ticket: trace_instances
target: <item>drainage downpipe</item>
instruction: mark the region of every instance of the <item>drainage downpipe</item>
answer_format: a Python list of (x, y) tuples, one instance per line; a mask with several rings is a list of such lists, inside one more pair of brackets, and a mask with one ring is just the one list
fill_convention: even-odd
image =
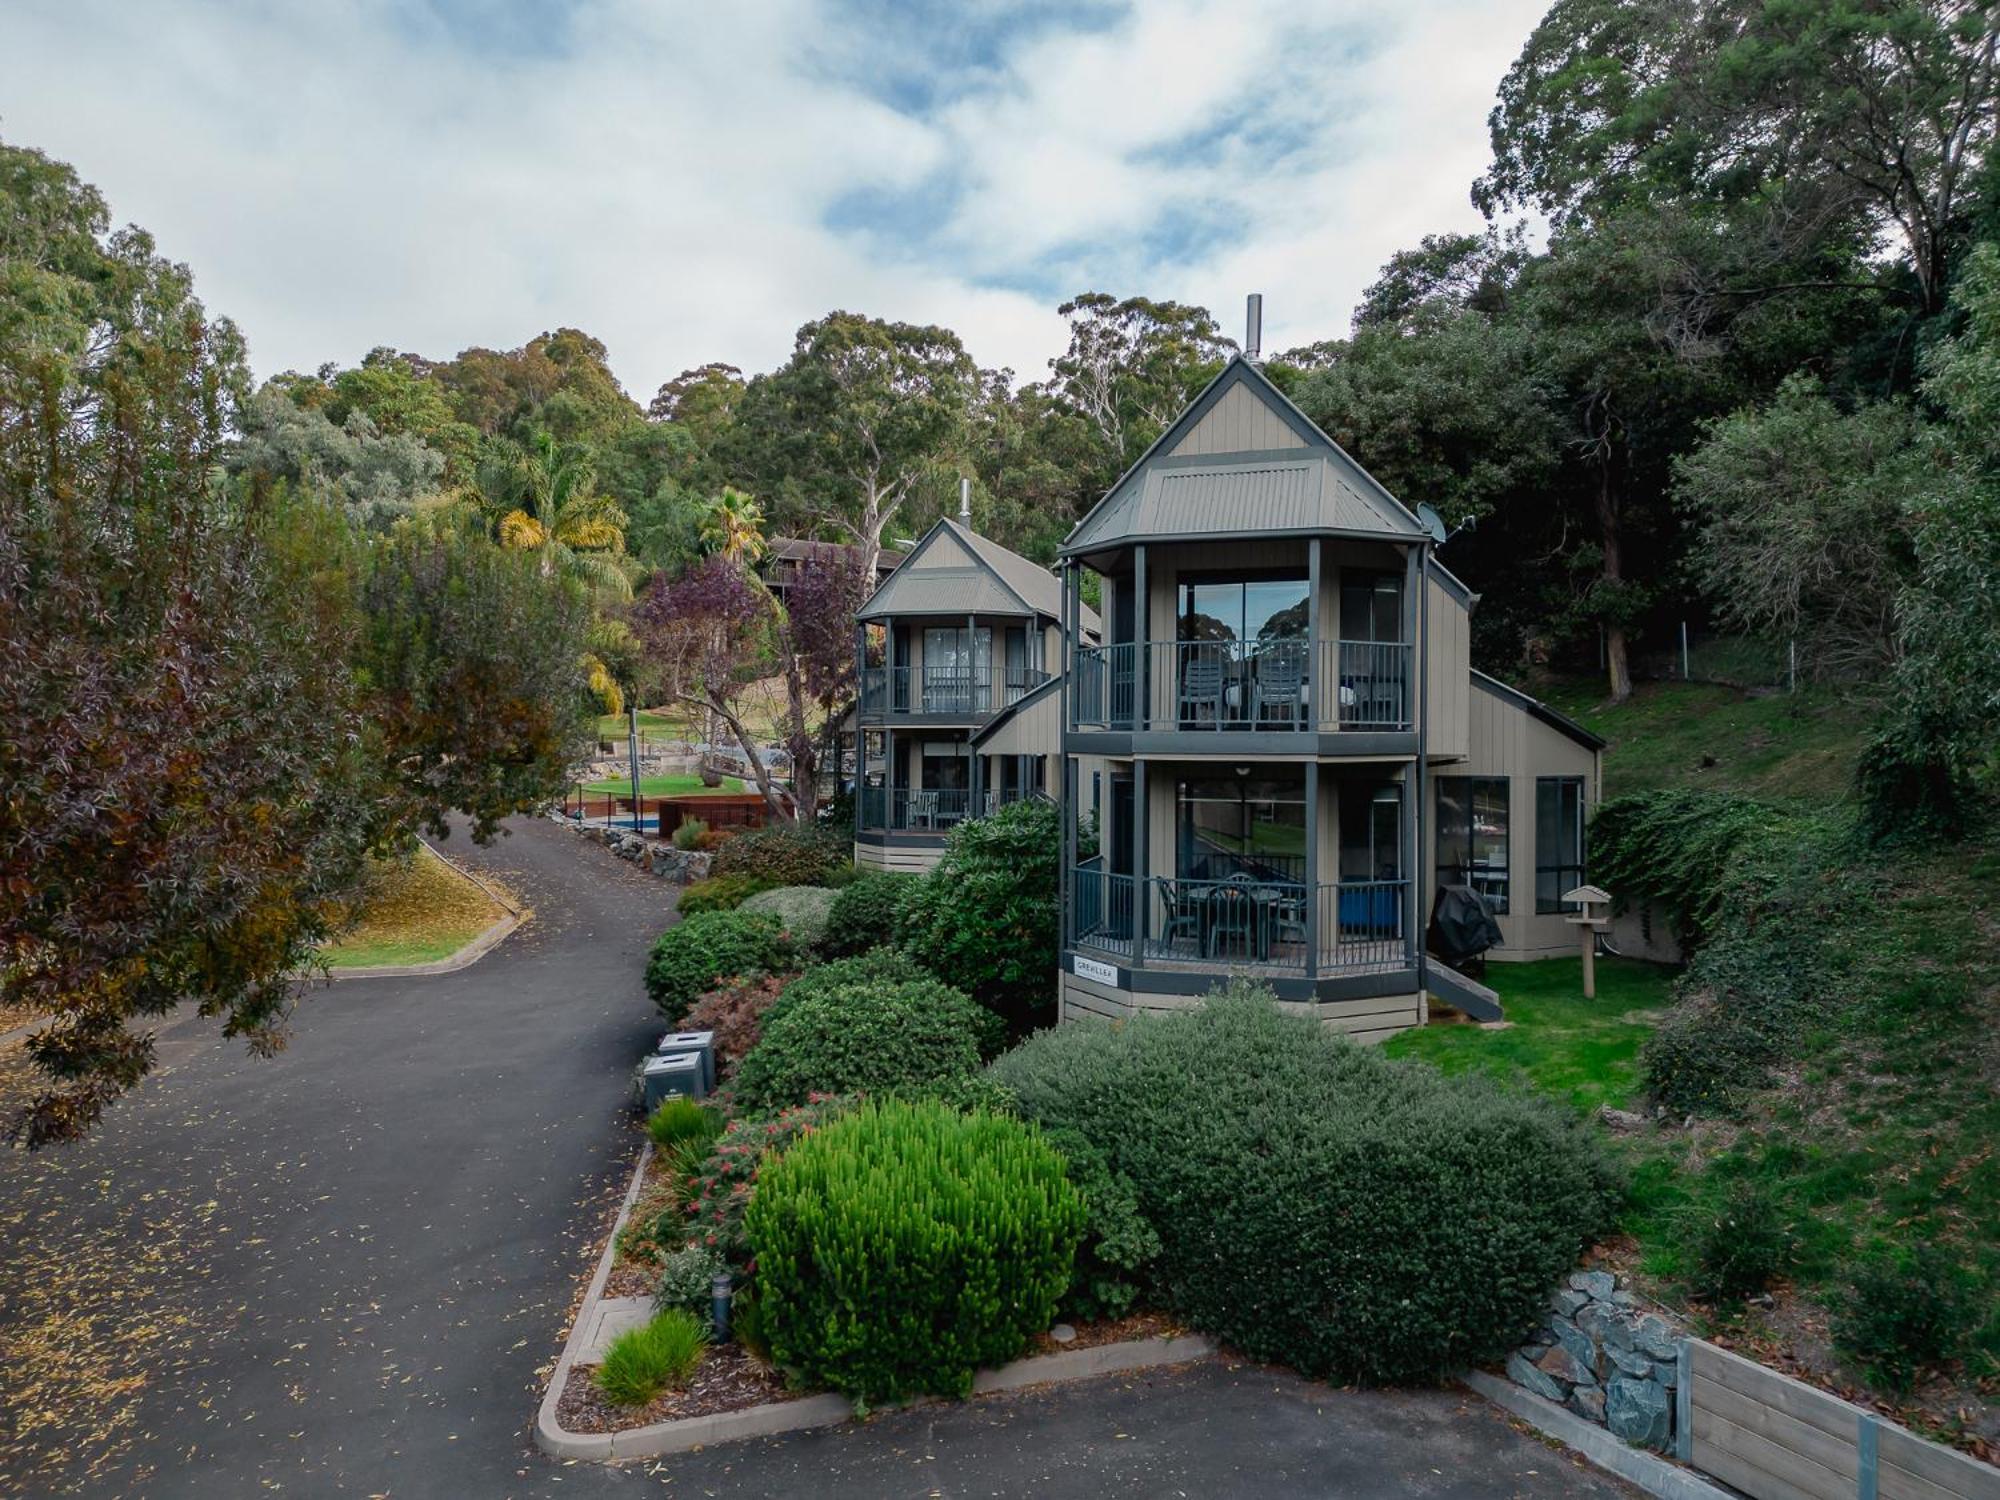
[(1414, 820), (1415, 840), (1411, 873), (1413, 937), (1420, 997), (1428, 994), (1427, 954), (1424, 937), (1425, 903), (1421, 877), (1425, 862), (1423, 856), (1426, 825), (1425, 815), (1428, 802), (1428, 676), (1429, 560), (1431, 547), (1428, 541), (1421, 548), (1419, 576), (1419, 694), (1416, 716), (1418, 735)]

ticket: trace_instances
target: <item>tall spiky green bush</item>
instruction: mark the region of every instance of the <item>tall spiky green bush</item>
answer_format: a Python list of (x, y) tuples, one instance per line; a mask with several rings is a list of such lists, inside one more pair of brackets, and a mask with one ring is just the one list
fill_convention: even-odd
[(925, 1393), (964, 1396), (977, 1369), (1013, 1359), (1048, 1322), (1069, 1281), (1086, 1211), (1057, 1153), (1032, 1126), (985, 1112), (962, 1114), (936, 1103), (870, 1102), (801, 1139), (763, 1169), (745, 1221), (757, 1268), (759, 1317), (773, 1357), (811, 1383), (830, 1387), (868, 1403)]

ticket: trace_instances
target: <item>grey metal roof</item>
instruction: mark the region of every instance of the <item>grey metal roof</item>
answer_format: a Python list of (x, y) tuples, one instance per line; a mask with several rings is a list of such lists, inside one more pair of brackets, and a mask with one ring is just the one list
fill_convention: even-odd
[[(1057, 575), (947, 517), (939, 520), (912, 548), (902, 565), (877, 589), (857, 615), (861, 620), (897, 615), (972, 613), (1040, 617), (1059, 622), (1062, 616), (1061, 583)], [(1100, 624), (1094, 612), (1082, 606), (1084, 631), (1095, 634)], [(945, 560), (962, 554), (968, 561)]]
[[(1144, 538), (1238, 536), (1274, 532), (1333, 533), (1418, 541), (1425, 535), (1415, 516), (1304, 415), (1255, 364), (1237, 356), (1233, 359), (1073, 530), (1060, 549), (1066, 557)], [(1252, 453), (1232, 452), (1177, 456), (1176, 446), (1232, 389), (1246, 386), (1299, 445)]]

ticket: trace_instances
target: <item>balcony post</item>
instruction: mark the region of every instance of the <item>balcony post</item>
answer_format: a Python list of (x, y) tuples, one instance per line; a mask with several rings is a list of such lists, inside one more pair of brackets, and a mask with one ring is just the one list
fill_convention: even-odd
[(1406, 577), (1402, 615), (1402, 636), (1406, 653), (1402, 665), (1403, 728), (1414, 729), (1418, 726), (1418, 705), (1415, 700), (1415, 656), (1424, 648), (1418, 637), (1418, 624), (1426, 590), (1424, 560), (1425, 548), (1413, 545), (1406, 548)]
[(1133, 731), (1144, 732), (1149, 726), (1150, 674), (1149, 670), (1150, 602), (1148, 575), (1148, 547), (1143, 541), (1135, 546), (1134, 596), (1133, 607), (1134, 631), (1133, 650), (1134, 654)]
[(1062, 725), (1066, 733), (1074, 730), (1076, 718), (1074, 696), (1075, 682), (1073, 672), (1076, 631), (1074, 627), (1075, 563), (1065, 561), (1061, 573), (1061, 604), (1062, 616), (1059, 634), (1059, 664), (1063, 678), (1062, 694)]
[[(1308, 810), (1305, 862), (1307, 955), (1305, 973), (1309, 981), (1318, 979), (1321, 942), (1321, 895), (1319, 881), (1319, 854), (1321, 835), (1320, 764), (1316, 754), (1305, 763), (1305, 797)], [(1312, 542), (1313, 570), (1316, 575), (1318, 542)]]
[(1148, 762), (1142, 758), (1134, 761), (1133, 830), (1133, 933), (1131, 967), (1144, 968), (1145, 947), (1150, 921), (1150, 860), (1149, 839), (1150, 823)]
[(894, 803), (896, 764), (896, 736), (893, 728), (884, 728), (884, 749), (885, 753), (883, 829), (884, 834), (894, 831)]
[(1321, 540), (1316, 535), (1308, 541), (1307, 686), (1311, 708), (1304, 727), (1317, 733), (1324, 718), (1327, 704), (1333, 707), (1333, 727), (1338, 730), (1338, 644), (1333, 653), (1326, 653), (1321, 639), (1320, 605), (1322, 555)]
[(1060, 793), (1062, 812), (1063, 860), (1062, 877), (1062, 929), (1065, 947), (1072, 945), (1075, 938), (1074, 908), (1077, 898), (1077, 827), (1079, 812), (1076, 782), (1077, 759), (1065, 751), (1062, 756)]

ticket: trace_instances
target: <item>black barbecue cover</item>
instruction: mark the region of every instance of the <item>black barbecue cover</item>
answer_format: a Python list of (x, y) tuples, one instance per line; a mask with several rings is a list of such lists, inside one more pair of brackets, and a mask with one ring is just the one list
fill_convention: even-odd
[(1502, 936), (1488, 902), (1470, 885), (1460, 884), (1440, 887), (1435, 899), (1429, 927), (1428, 942), (1430, 949), (1447, 963), (1456, 965), (1472, 959), (1500, 941)]

